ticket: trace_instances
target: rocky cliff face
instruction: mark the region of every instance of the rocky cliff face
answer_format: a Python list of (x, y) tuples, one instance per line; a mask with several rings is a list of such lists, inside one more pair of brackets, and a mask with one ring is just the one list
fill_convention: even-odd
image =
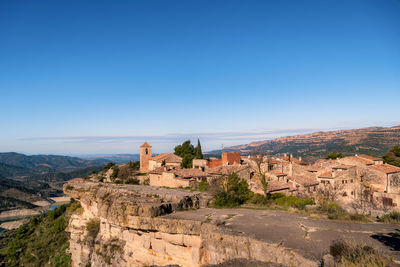
[(83, 208), (81, 213), (72, 216), (67, 230), (71, 233), (70, 248), (72, 255), (72, 266), (133, 266), (164, 265), (175, 264), (181, 266), (200, 266), (206, 264), (216, 264), (235, 259), (244, 259), (298, 266), (317, 266), (316, 262), (311, 261), (279, 245), (266, 243), (244, 235), (230, 231), (204, 220), (180, 219), (174, 219), (162, 216), (175, 211), (201, 209), (207, 205), (209, 198), (206, 194), (183, 190), (133, 185), (115, 185), (100, 183), (83, 182), (65, 184), (64, 192), (80, 202)]

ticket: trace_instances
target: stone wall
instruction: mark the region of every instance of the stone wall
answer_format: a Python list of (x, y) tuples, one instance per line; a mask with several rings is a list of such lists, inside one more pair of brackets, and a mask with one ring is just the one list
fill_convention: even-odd
[(160, 174), (156, 174), (150, 173), (149, 176), (150, 182), (150, 186), (161, 186), (175, 188), (184, 187), (182, 188), (189, 187), (191, 184), (189, 179), (185, 179), (177, 178), (173, 172), (163, 172)]

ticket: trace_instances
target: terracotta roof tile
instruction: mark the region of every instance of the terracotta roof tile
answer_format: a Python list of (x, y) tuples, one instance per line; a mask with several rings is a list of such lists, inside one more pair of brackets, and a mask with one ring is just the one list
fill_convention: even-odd
[(276, 170), (273, 170), (268, 173), (278, 177), (281, 176), (287, 176), (288, 174), (283, 173)]
[(346, 170), (351, 168), (354, 167), (355, 167), (355, 165), (351, 165), (342, 164), (332, 167), (332, 169), (342, 169)]
[(369, 160), (376, 161), (382, 161), (382, 158), (380, 158), (364, 154), (360, 154), (362, 155), (358, 155), (358, 157)]
[(270, 192), (282, 190), (286, 190), (290, 189), (290, 185), (287, 183), (279, 181), (273, 180), (272, 181), (268, 181), (268, 191)]
[(320, 183), (314, 178), (306, 176), (291, 176), (293, 177), (288, 177), (288, 179), (293, 181), (303, 186), (305, 186), (316, 185)]
[(247, 165), (229, 165), (225, 166), (220, 166), (213, 168), (209, 169), (207, 172), (211, 174), (225, 174), (225, 175), (237, 172), (239, 172), (245, 169), (249, 168), (249, 166)]
[(165, 160), (168, 163), (174, 162), (175, 163), (180, 163), (182, 160), (182, 158), (172, 153), (162, 153), (157, 155), (156, 155), (151, 158), (151, 160), (154, 160), (158, 162), (161, 162)]
[(382, 165), (375, 165), (369, 166), (370, 169), (374, 169), (375, 170), (380, 171), (387, 174), (396, 173), (400, 172), (400, 168), (392, 165), (386, 164)]

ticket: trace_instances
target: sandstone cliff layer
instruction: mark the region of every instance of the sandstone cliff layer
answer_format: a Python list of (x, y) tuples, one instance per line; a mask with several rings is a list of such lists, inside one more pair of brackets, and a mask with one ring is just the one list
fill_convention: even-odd
[(116, 185), (88, 182), (65, 184), (64, 192), (81, 203), (82, 211), (71, 217), (68, 230), (71, 234), (70, 245), (73, 266), (142, 266), (157, 265), (162, 266), (174, 264), (181, 266), (201, 266), (207, 264), (218, 264), (234, 259), (246, 259), (254, 261), (270, 262), (293, 266), (317, 266), (316, 262), (310, 260), (278, 244), (266, 243), (216, 225), (206, 220), (173, 219), (162, 216), (176, 211), (200, 209), (206, 206), (210, 197), (204, 193), (192, 192), (185, 190), (133, 185)]

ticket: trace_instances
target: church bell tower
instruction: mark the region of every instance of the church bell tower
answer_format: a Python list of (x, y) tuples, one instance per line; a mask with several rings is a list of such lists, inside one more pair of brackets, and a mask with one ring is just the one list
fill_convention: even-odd
[(145, 142), (140, 147), (140, 172), (143, 173), (148, 173), (149, 169), (149, 161), (152, 156), (152, 146)]

